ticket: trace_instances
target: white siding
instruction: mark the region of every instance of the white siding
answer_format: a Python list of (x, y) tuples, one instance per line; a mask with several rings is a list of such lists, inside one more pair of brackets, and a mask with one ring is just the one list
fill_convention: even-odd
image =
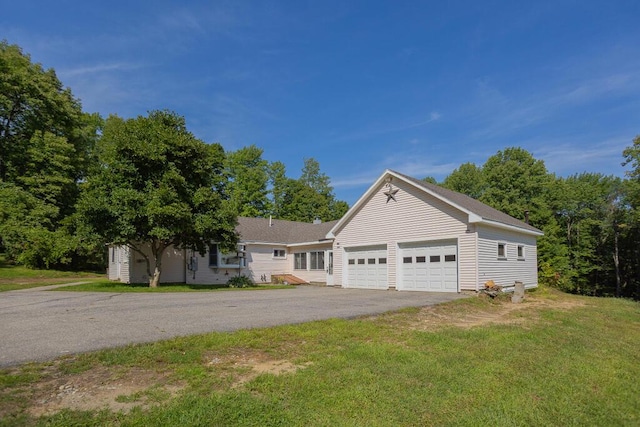
[[(185, 283), (185, 251), (177, 249), (172, 246), (164, 250), (162, 261), (160, 283)], [(130, 255), (131, 263), (130, 268), (129, 283), (145, 283), (149, 281), (146, 262), (143, 256), (135, 251), (130, 250)], [(144, 245), (142, 249), (147, 256), (151, 254), (149, 245)], [(153, 271), (153, 261), (151, 261), (151, 268)]]
[(125, 283), (130, 283), (129, 276), (129, 270), (130, 261), (129, 248), (125, 246), (109, 246), (109, 259), (108, 276), (109, 280), (118, 280)]
[[(194, 257), (197, 261), (197, 270), (195, 271), (187, 269), (186, 274), (186, 284), (225, 284), (230, 278), (238, 275), (238, 268), (215, 268), (209, 266), (209, 256), (208, 252), (202, 256), (196, 251), (187, 251), (187, 257)], [(241, 274), (247, 274), (246, 270), (242, 269)]]
[(458, 240), (458, 277), (460, 290), (479, 290), (477, 287), (477, 277), (478, 267), (476, 246), (477, 238), (477, 234), (471, 231), (475, 228), (470, 226), (470, 232), (459, 235)]
[(363, 246), (387, 245), (388, 261), (388, 283), (390, 287), (396, 287), (397, 245), (402, 242), (454, 239), (466, 233), (467, 215), (445, 203), (406, 183), (393, 181), (393, 187), (399, 191), (394, 195), (397, 201), (391, 200), (387, 203), (387, 196), (383, 194), (386, 188), (382, 184), (341, 229), (337, 231), (334, 246), (336, 254), (334, 269), (336, 285), (342, 285), (344, 280), (344, 248)]
[[(497, 284), (503, 286), (512, 286), (515, 281), (522, 281), (527, 288), (536, 287), (538, 283), (537, 276), (537, 264), (536, 237), (485, 226), (478, 226), (479, 287), (483, 287), (487, 281), (492, 280)], [(505, 243), (506, 259), (498, 259), (498, 243)], [(517, 247), (520, 245), (524, 247), (524, 259), (519, 259), (517, 255)]]
[(246, 244), (246, 264), (247, 268), (243, 270), (243, 274), (249, 277), (255, 283), (271, 283), (271, 275), (288, 273), (291, 271), (290, 266), (290, 261), (291, 255), (287, 253), (285, 258), (275, 258), (273, 255), (274, 249), (281, 249), (286, 251), (286, 247), (277, 245), (270, 246), (266, 245), (256, 245)]

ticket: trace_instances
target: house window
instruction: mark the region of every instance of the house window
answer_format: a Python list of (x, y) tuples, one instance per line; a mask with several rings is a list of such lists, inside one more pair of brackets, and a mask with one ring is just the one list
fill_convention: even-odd
[(111, 250), (112, 258), (111, 256), (111, 261), (114, 262), (115, 262), (115, 247), (112, 247)]
[(452, 255), (445, 255), (445, 262), (455, 262), (456, 260), (456, 255), (454, 254)]
[(306, 270), (307, 268), (307, 254), (303, 252), (304, 253), (295, 253), (294, 256), (294, 269), (297, 270)]
[(218, 267), (219, 263), (218, 256), (218, 245), (216, 244), (211, 244), (209, 247), (209, 267)]
[(387, 264), (387, 259), (385, 258), (379, 258), (378, 260), (378, 264)]
[(349, 259), (348, 262), (349, 265), (355, 265), (355, 259)]
[(403, 263), (412, 263), (412, 257), (403, 257)]
[(245, 255), (244, 255), (246, 247), (242, 244), (237, 246), (237, 251), (235, 252), (221, 253), (217, 244), (211, 244), (209, 247), (209, 267), (218, 268), (241, 268), (246, 266)]
[(425, 263), (426, 261), (426, 256), (417, 256), (416, 259), (416, 263)]
[(375, 258), (370, 258), (368, 259), (367, 260), (367, 264), (375, 264)]
[(506, 244), (504, 243), (498, 243), (498, 258), (502, 259), (506, 259)]
[(315, 252), (310, 252), (310, 269), (313, 270), (324, 270), (324, 251), (319, 251)]
[(524, 259), (525, 257), (525, 250), (523, 245), (518, 245), (517, 248), (517, 253), (518, 259)]
[(276, 258), (286, 258), (286, 251), (283, 249), (274, 249), (273, 252), (273, 257)]
[(431, 255), (430, 257), (430, 261), (431, 263), (435, 263), (440, 262), (440, 255)]
[(365, 259), (358, 259), (358, 264), (360, 265), (364, 265), (365, 263)]

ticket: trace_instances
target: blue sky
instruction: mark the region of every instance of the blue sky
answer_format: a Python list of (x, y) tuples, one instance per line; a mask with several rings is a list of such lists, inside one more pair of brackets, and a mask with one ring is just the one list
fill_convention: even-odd
[(188, 128), (205, 142), (219, 142), (229, 151), (253, 144), (262, 148), (267, 161), (283, 160), (289, 176), (298, 177), (305, 157), (314, 157), (332, 181), (337, 197), (352, 204), (387, 167), (418, 178), (433, 176), (440, 181), (463, 162), (482, 164), (500, 149), (520, 145), (545, 162), (549, 171), (564, 176), (587, 171), (623, 176), (622, 152), (640, 132), (640, 2), (636, 1), (342, 1), (108, 1), (0, 1), (0, 37), (21, 46), (36, 61), (55, 69), (60, 79), (82, 101), (85, 111), (133, 117), (154, 109), (170, 109), (186, 117)]

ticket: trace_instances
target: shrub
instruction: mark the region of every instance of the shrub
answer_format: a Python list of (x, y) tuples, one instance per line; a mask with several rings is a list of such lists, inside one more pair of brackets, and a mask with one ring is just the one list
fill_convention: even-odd
[(231, 288), (241, 288), (254, 287), (255, 285), (251, 280), (251, 279), (243, 275), (241, 276), (236, 276), (229, 279), (227, 283), (227, 286)]

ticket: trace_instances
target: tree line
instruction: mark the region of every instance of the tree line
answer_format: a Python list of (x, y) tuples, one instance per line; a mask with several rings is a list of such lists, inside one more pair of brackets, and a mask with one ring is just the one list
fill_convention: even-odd
[[(147, 116), (125, 119), (113, 114), (105, 118), (82, 111), (81, 102), (59, 80), (54, 71), (32, 62), (19, 46), (0, 41), (0, 250), (11, 261), (38, 268), (104, 268), (106, 243), (127, 244), (146, 258), (150, 281), (159, 278), (158, 256), (171, 244), (203, 251), (207, 241), (216, 241), (231, 249), (238, 240), (234, 231), (237, 216), (264, 217), (310, 222), (317, 218), (326, 221), (341, 218), (348, 209), (347, 203), (336, 198), (329, 179), (315, 159), (305, 158), (300, 178), (289, 178), (284, 163), (263, 160), (263, 150), (254, 145), (226, 152), (220, 144), (206, 144), (188, 131), (184, 118), (171, 111), (151, 111)], [(468, 195), (517, 218), (525, 220), (545, 232), (538, 242), (539, 280), (566, 291), (597, 296), (614, 295), (640, 299), (640, 233), (638, 208), (640, 203), (640, 136), (622, 153), (621, 162), (629, 167), (625, 178), (585, 172), (564, 178), (548, 172), (543, 162), (522, 148), (512, 147), (498, 152), (480, 166), (465, 162), (438, 184)], [(149, 242), (152, 253), (144, 252), (135, 242)]]
[[(220, 144), (206, 144), (188, 131), (184, 118), (170, 111), (152, 111), (147, 116), (127, 119), (112, 115), (104, 119), (100, 115), (83, 112), (80, 101), (60, 82), (53, 69), (45, 69), (35, 62), (18, 46), (2, 41), (0, 45), (0, 251), (11, 261), (37, 268), (103, 268), (105, 264), (105, 243), (127, 244), (147, 259), (150, 277), (154, 277), (156, 256), (172, 244), (204, 251), (206, 241), (216, 241), (231, 248), (237, 239), (234, 232), (237, 216), (261, 216), (309, 222), (316, 218), (326, 221), (340, 218), (348, 208), (347, 203), (336, 199), (328, 177), (314, 158), (305, 158), (301, 178), (288, 178), (283, 162), (265, 162), (262, 150), (254, 145), (226, 153)], [(152, 254), (145, 253), (135, 244), (142, 241), (151, 242)]]
[(621, 164), (631, 166), (624, 180), (616, 176), (585, 172), (566, 177), (559, 177), (547, 171), (543, 161), (536, 159), (524, 149), (515, 147), (505, 149), (492, 156), (481, 166), (471, 163), (466, 163), (457, 168), (439, 184), (445, 187), (469, 195), (518, 219), (525, 220), (543, 231), (545, 235), (538, 239), (538, 256), (539, 280), (569, 292), (598, 296), (622, 296), (640, 299), (640, 217), (640, 137), (636, 137), (630, 146), (621, 153)]

